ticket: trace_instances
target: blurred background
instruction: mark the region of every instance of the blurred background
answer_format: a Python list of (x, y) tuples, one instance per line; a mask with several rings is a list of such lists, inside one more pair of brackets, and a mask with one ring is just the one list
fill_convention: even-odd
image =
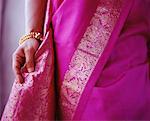
[(8, 99), (9, 94), (11, 90), (12, 84), (14, 80), (14, 77), (11, 66), (12, 57), (12, 53), (14, 52), (18, 45), (18, 41), (20, 37), (24, 34), (24, 0), (0, 0), (0, 117), (2, 113), (5, 105)]

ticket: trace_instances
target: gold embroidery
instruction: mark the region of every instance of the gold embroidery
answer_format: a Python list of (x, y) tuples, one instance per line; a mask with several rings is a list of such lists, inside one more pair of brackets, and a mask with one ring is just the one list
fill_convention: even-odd
[(96, 12), (91, 20), (90, 25), (87, 29), (82, 38), (72, 58), (70, 63), (69, 68), (65, 74), (63, 83), (61, 87), (60, 94), (60, 105), (62, 117), (60, 118), (67, 119), (72, 119), (74, 115), (79, 102), (80, 98), (89, 79), (98, 61), (106, 46), (114, 27), (118, 18), (120, 14), (121, 8), (122, 3), (121, 0), (101, 0), (100, 3), (97, 8)]

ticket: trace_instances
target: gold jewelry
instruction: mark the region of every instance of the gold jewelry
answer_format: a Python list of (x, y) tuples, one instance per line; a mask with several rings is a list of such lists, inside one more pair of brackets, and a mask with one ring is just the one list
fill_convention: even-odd
[(21, 37), (19, 41), (19, 45), (20, 45), (25, 41), (31, 38), (34, 38), (41, 41), (43, 40), (43, 35), (41, 33), (37, 32), (30, 32), (29, 34), (25, 35), (22, 37)]

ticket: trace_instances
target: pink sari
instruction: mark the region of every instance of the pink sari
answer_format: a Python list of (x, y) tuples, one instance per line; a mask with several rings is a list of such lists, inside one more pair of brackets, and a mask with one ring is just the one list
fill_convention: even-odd
[(48, 28), (51, 22), (53, 27), (55, 55), (56, 60), (55, 75), (55, 82), (57, 85), (57, 90), (55, 93), (57, 100), (57, 104), (56, 115), (57, 119), (66, 120), (150, 120), (150, 88), (149, 71), (147, 42), (150, 37), (150, 15), (148, 15), (150, 4), (148, 0), (51, 0), (51, 8), (48, 12), (49, 19), (47, 24)]
[(149, 38), (149, 23), (150, 17), (147, 12), (150, 10), (150, 4), (148, 1), (136, 0), (97, 0), (93, 1), (89, 0), (73, 0), (75, 1), (67, 0), (62, 1), (53, 2), (54, 12), (52, 19), (54, 30), (54, 37), (57, 62), (57, 80), (59, 96), (59, 109), (58, 107), (59, 119), (63, 120), (67, 119), (74, 120), (116, 120), (127, 119), (131, 120), (150, 119), (150, 86), (148, 65), (147, 46), (146, 42)]

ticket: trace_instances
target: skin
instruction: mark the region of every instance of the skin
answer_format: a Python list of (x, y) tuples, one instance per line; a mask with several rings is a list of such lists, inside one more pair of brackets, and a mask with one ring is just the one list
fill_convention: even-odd
[[(39, 44), (38, 40), (32, 38), (30, 39), (29, 39), (24, 42), (19, 46), (17, 48), (13, 54), (12, 61), (12, 66), (15, 76), (17, 82), (19, 83), (23, 83), (24, 81), (24, 80), (21, 74), (21, 69), (24, 65), (26, 67), (29, 73), (34, 71), (34, 55), (37, 50), (39, 46)], [(46, 8), (47, 0), (25, 0), (25, 26), (26, 26), (25, 30), (25, 34), (27, 34), (32, 31), (43, 33), (43, 28), (45, 12)]]

